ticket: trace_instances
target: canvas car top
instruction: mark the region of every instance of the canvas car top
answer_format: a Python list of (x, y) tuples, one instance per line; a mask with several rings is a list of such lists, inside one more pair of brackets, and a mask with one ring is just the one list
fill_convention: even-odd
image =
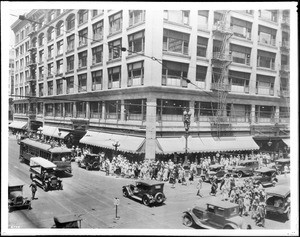
[(8, 182), (8, 186), (10, 187), (23, 186), (25, 185), (25, 183), (19, 179), (15, 177), (9, 176)]
[(282, 163), (286, 162), (290, 162), (290, 159), (288, 158), (283, 158), (281, 159), (275, 160), (275, 162), (284, 162)]
[(258, 163), (258, 161), (256, 160), (243, 160), (239, 162), (238, 165), (242, 165), (248, 163)]
[(53, 147), (55, 148), (50, 148), (49, 151), (53, 153), (71, 153), (71, 150), (69, 148), (63, 147)]
[(34, 165), (35, 164), (42, 166), (42, 167), (47, 169), (52, 168), (56, 168), (57, 166), (55, 164), (48, 160), (41, 157), (32, 157), (30, 160), (30, 166)]
[(215, 199), (215, 200), (213, 199), (211, 200), (207, 202), (205, 202), (209, 205), (211, 205), (226, 209), (227, 208), (233, 208), (238, 206), (238, 204), (229, 202), (226, 202), (221, 200)]
[(275, 172), (277, 170), (267, 167), (263, 167), (254, 171), (257, 172), (262, 172), (260, 173), (273, 172), (271, 171)]
[(76, 221), (81, 220), (83, 219), (78, 216), (78, 215), (73, 214), (62, 216), (56, 217), (58, 216), (54, 217), (54, 220), (58, 222), (59, 223), (66, 223)]
[(213, 164), (215, 165), (210, 165), (209, 167), (210, 169), (214, 169), (222, 167), (224, 167), (224, 165), (218, 164)]
[(149, 180), (147, 181), (136, 181), (136, 184), (140, 183), (141, 184), (149, 186), (158, 185), (164, 185), (164, 183), (155, 181), (153, 180)]
[(277, 185), (277, 186), (269, 188), (270, 189), (267, 189), (266, 193), (268, 196), (272, 196), (274, 195), (282, 197), (286, 198), (284, 197), (287, 197), (290, 193), (290, 186), (288, 185)]

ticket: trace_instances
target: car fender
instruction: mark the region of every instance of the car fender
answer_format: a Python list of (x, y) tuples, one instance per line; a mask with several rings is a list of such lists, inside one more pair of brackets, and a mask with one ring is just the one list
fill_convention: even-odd
[(236, 224), (230, 223), (228, 223), (224, 225), (223, 228), (224, 229), (227, 227), (231, 227), (233, 229), (239, 229), (239, 228)]

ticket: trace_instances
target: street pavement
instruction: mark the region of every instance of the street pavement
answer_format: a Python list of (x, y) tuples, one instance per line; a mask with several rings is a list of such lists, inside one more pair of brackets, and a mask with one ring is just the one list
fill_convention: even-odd
[[(74, 161), (72, 164), (72, 176), (67, 176), (63, 177), (63, 190), (50, 191), (46, 192), (39, 188), (36, 194), (37, 199), (32, 201), (32, 210), (19, 210), (8, 214), (8, 218), (9, 228), (49, 228), (54, 224), (53, 219), (54, 216), (62, 216), (70, 214), (76, 214), (81, 215), (82, 221), (82, 228), (119, 229), (192, 229), (182, 224), (182, 217), (183, 211), (196, 205), (204, 205), (206, 201), (215, 198), (219, 198), (219, 194), (215, 197), (209, 195), (210, 189), (210, 184), (204, 182), (202, 190), (203, 198), (196, 196), (196, 192), (197, 176), (194, 182), (188, 182), (187, 186), (183, 185), (177, 183), (173, 189), (169, 183), (165, 183), (164, 192), (167, 198), (166, 202), (163, 205), (155, 207), (148, 207), (135, 200), (123, 197), (122, 192), (122, 186), (127, 184), (134, 183), (135, 180), (123, 178), (118, 178), (114, 176), (105, 176), (104, 171), (88, 171), (79, 167)], [(10, 175), (16, 176), (25, 182), (24, 192), (27, 197), (31, 197), (29, 186), (30, 182), (29, 173), (29, 166), (19, 162), (19, 147), (14, 136), (9, 136), (9, 171)], [(290, 229), (290, 221), (281, 221), (277, 218), (270, 219), (266, 219), (265, 228), (256, 226), (250, 217), (243, 217), (246, 224), (250, 224), (253, 229)], [(278, 175), (279, 183), (284, 184), (289, 182), (289, 176)], [(116, 209), (114, 205), (114, 197), (120, 198), (120, 204), (117, 211), (118, 218), (116, 218)]]

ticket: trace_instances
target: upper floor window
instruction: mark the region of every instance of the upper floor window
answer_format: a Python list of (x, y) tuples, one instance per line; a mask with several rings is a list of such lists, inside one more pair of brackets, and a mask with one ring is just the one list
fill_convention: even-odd
[(129, 46), (128, 54), (130, 55), (134, 52), (143, 52), (144, 50), (145, 44), (145, 40), (144, 31), (140, 31), (140, 32), (135, 33), (128, 36), (128, 40)]
[(88, 10), (80, 10), (78, 13), (78, 21), (79, 25), (84, 23), (88, 21)]
[(53, 63), (49, 63), (48, 66), (48, 71), (47, 69), (48, 73), (48, 77), (52, 77), (53, 75)]
[(56, 68), (56, 74), (62, 74), (63, 72), (63, 60), (61, 60), (63, 59), (59, 60), (56, 62), (56, 66), (57, 70)]
[(92, 10), (92, 17), (94, 17), (101, 14), (102, 12), (103, 14), (103, 10)]
[(128, 65), (128, 86), (130, 86), (143, 85), (144, 71), (143, 61), (139, 62), (137, 62), (129, 64)]
[(48, 81), (50, 82), (47, 82), (48, 91), (48, 95), (53, 95), (53, 81)]
[(74, 49), (74, 45), (75, 35), (74, 34), (68, 37), (67, 38), (67, 51), (75, 50)]
[(173, 86), (178, 86), (187, 87), (187, 83), (186, 79), (187, 77), (189, 64), (175, 62), (169, 61), (163, 61), (162, 74), (162, 85)]
[(269, 21), (277, 22), (278, 20), (278, 14), (277, 10), (259, 10), (259, 17), (263, 18), (264, 19), (271, 20)]
[(43, 26), (44, 28), (45, 22), (45, 18), (43, 17), (39, 19), (39, 23), (38, 26), (39, 24), (39, 28), (40, 30)]
[(52, 21), (53, 20), (55, 16), (55, 12), (53, 11), (51, 11), (48, 16), (48, 22)]
[(163, 50), (165, 51), (169, 51), (184, 54), (188, 54), (189, 42), (189, 35), (184, 33), (174, 31), (170, 30), (164, 29), (163, 44)]
[(277, 31), (274, 29), (260, 25), (259, 24), (258, 35), (258, 42), (265, 44), (271, 45), (275, 46), (276, 44), (276, 35)]
[(44, 94), (44, 85), (45, 84), (41, 83), (39, 85), (39, 95), (41, 98)]
[(79, 68), (84, 67), (88, 66), (87, 65), (87, 51), (84, 51), (78, 54), (79, 64), (78, 63)]
[(92, 64), (101, 63), (103, 58), (103, 47), (102, 45), (94, 48), (92, 48)]
[(121, 84), (121, 66), (116, 66), (118, 67), (108, 68), (108, 89), (115, 88), (120, 88)]
[(47, 40), (50, 41), (53, 39), (54, 39), (54, 27), (50, 27), (47, 33)]
[(62, 94), (63, 94), (63, 79), (60, 79), (56, 81), (57, 89), (56, 91), (57, 95)]
[(56, 36), (59, 36), (63, 34), (63, 29), (64, 25), (63, 21), (59, 21), (57, 25), (56, 26)]
[(276, 55), (275, 53), (259, 50), (258, 49), (257, 58), (257, 67), (261, 67), (268, 68), (274, 70), (275, 68), (275, 61)]
[(25, 42), (25, 52), (27, 52), (29, 48), (29, 41)]
[(25, 36), (24, 31), (23, 29), (21, 32), (21, 40), (23, 40)]
[(68, 17), (66, 21), (67, 21), (67, 30), (69, 30), (74, 29), (75, 25), (75, 16), (76, 15), (72, 14), (69, 16)]
[(67, 70), (68, 72), (74, 70), (74, 56), (69, 56), (71, 57), (67, 57)]
[(57, 55), (59, 55), (63, 54), (63, 40), (59, 40), (61, 41), (57, 42)]
[(54, 45), (53, 44), (49, 46), (48, 47), (48, 59), (52, 58), (53, 56)]
[(39, 53), (39, 63), (42, 63), (43, 61), (44, 54), (44, 50), (40, 50)]
[(74, 93), (74, 77), (72, 76), (73, 77), (69, 77), (66, 79), (67, 89), (67, 94)]
[(243, 64), (250, 65), (251, 49), (251, 48), (246, 47), (238, 45), (232, 44), (230, 44), (230, 49), (232, 56), (232, 60), (233, 62)]
[(189, 25), (189, 17), (190, 11), (182, 10), (164, 10), (164, 19), (181, 24)]
[(103, 38), (103, 21), (100, 21), (94, 24), (93, 25), (93, 40), (95, 41), (104, 39)]
[(100, 71), (96, 71), (92, 72), (92, 89), (93, 91), (97, 90), (101, 90), (102, 88), (102, 70), (98, 70)]
[(202, 28), (206, 29), (208, 26), (208, 19), (209, 11), (207, 10), (198, 10), (198, 25), (197, 23), (198, 29), (204, 29)]
[(204, 66), (197, 65), (196, 68), (196, 82), (198, 81), (203, 82), (205, 81), (207, 72), (207, 68), (208, 67)]
[(145, 10), (129, 10), (129, 26), (131, 26), (145, 21)]
[(231, 27), (234, 35), (239, 37), (244, 38), (251, 40), (252, 23), (247, 21), (242, 20), (237, 18), (231, 17)]
[(116, 59), (121, 57), (121, 53), (122, 41), (123, 40), (119, 39), (108, 43), (109, 47), (109, 60)]
[(19, 48), (17, 48), (16, 47), (15, 52), (16, 57), (19, 57)]
[(202, 57), (206, 57), (207, 47), (208, 42), (208, 38), (206, 38), (198, 36), (197, 39), (197, 56)]
[(78, 92), (86, 92), (87, 90), (87, 74), (80, 74), (82, 75), (78, 75)]
[(114, 33), (122, 30), (122, 11), (109, 17), (109, 34), (113, 34)]
[(41, 33), (38, 38), (39, 46), (43, 46), (44, 44), (44, 33)]
[(24, 45), (21, 45), (20, 48), (20, 55), (23, 55), (24, 53)]
[(88, 29), (89, 28), (86, 28), (80, 31), (79, 32), (79, 47), (82, 46), (87, 45)]
[(18, 34), (16, 34), (15, 39), (16, 43), (19, 43), (20, 37), (19, 39), (20, 35)]

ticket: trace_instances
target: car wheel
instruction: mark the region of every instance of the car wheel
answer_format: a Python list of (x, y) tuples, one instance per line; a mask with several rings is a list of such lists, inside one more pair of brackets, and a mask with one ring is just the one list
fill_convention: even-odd
[(78, 163), (78, 167), (81, 167), (81, 165), (79, 161)]
[(149, 198), (146, 196), (144, 196), (142, 200), (142, 201), (145, 206), (149, 206), (150, 202)]
[(158, 204), (161, 204), (163, 201), (163, 194), (162, 193), (158, 193), (155, 195), (155, 199)]
[(47, 182), (43, 187), (44, 191), (47, 192), (49, 188)]
[(237, 174), (238, 178), (240, 178), (244, 175), (242, 174), (244, 173), (240, 172)]
[(185, 226), (190, 227), (194, 225), (194, 221), (192, 217), (188, 214), (185, 214), (183, 217), (183, 223)]
[(127, 191), (124, 187), (123, 192), (123, 194), (126, 198), (127, 197), (129, 196)]
[(63, 190), (63, 184), (61, 182), (60, 186), (60, 190)]
[(90, 169), (88, 165), (86, 166), (86, 170), (89, 170)]

